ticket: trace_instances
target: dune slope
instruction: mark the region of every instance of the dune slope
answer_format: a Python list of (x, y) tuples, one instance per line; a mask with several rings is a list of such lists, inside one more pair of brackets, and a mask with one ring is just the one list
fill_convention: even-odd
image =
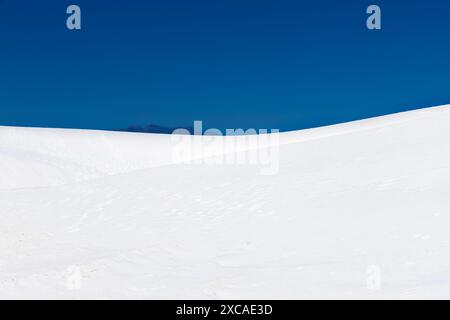
[(184, 165), (173, 160), (173, 144), (169, 135), (134, 134), (92, 131), (0, 127), (0, 298), (139, 298), (186, 299), (369, 298), (450, 298), (450, 107), (444, 106), (328, 127), (280, 134), (277, 170), (270, 175), (261, 174), (261, 166), (253, 164), (209, 164), (204, 161)]

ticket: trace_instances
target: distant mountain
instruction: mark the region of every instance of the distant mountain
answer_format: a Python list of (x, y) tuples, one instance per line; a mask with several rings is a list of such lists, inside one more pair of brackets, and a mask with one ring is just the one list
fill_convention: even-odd
[(140, 126), (136, 125), (130, 126), (124, 129), (117, 129), (116, 131), (126, 132), (147, 133), (169, 134), (173, 133), (174, 130), (179, 129), (184, 129), (188, 131), (189, 131), (192, 135), (194, 131), (192, 127), (181, 127), (173, 128), (160, 126), (152, 124), (151, 124), (144, 126)]

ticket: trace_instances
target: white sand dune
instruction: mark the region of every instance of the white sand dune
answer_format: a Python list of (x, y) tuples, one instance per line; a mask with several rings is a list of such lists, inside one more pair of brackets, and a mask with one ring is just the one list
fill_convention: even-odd
[(173, 142), (170, 135), (159, 135), (72, 130), (0, 127), (0, 298), (54, 298), (61, 299), (84, 298), (237, 299), (355, 298), (359, 299), (382, 298), (450, 298), (450, 105), (327, 127), (280, 134), (278, 171), (271, 175), (262, 175), (258, 165), (226, 164), (180, 164), (173, 160)]

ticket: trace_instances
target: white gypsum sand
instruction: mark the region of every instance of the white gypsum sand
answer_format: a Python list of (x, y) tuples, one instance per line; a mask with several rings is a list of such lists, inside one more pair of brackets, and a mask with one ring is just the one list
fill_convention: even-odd
[(236, 164), (209, 165), (205, 163), (180, 164), (173, 161), (173, 144), (169, 135), (140, 134), (94, 131), (0, 127), (0, 298), (68, 298), (249, 299), (344, 298), (450, 298), (450, 106), (443, 106), (322, 128), (280, 134), (279, 166), (277, 174), (261, 175), (259, 166)]

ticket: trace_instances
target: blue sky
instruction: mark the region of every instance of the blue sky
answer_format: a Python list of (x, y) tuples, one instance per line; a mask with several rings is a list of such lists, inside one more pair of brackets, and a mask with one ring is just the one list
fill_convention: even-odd
[[(41, 1), (0, 0), (0, 125), (109, 129), (153, 123), (165, 126), (189, 126), (196, 120), (203, 120), (205, 127), (232, 128), (276, 128), (290, 130), (330, 124), (423, 107), (450, 103), (450, 2), (446, 0), (373, 1), (353, 0), (340, 1), (264, 0), (255, 1), (173, 0), (156, 1), (126, 0), (107, 1), (101, 0)], [(82, 8), (82, 30), (73, 32), (66, 29), (66, 7), (75, 3)], [(366, 7), (375, 3), (382, 8), (382, 31), (371, 31), (366, 28)]]

